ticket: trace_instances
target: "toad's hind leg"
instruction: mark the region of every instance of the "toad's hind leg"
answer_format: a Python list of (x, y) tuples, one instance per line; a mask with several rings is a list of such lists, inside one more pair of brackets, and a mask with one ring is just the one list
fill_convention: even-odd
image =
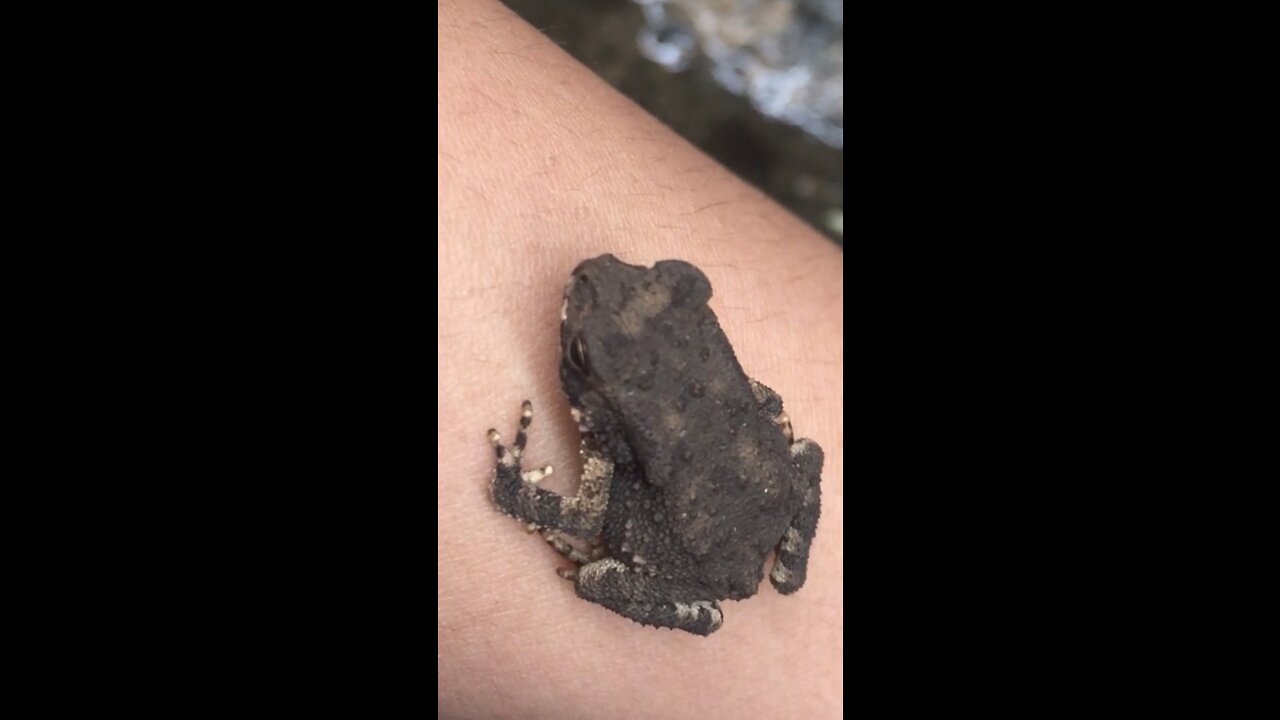
[(589, 563), (577, 570), (575, 589), (580, 597), (604, 606), (621, 615), (646, 625), (679, 629), (696, 635), (707, 636), (721, 627), (723, 616), (717, 601), (696, 599), (695, 593), (653, 576), (634, 572), (616, 559), (606, 558)]
[(608, 501), (608, 492), (613, 473), (613, 464), (601, 454), (584, 443), (581, 450), (583, 458), (583, 472), (577, 496), (565, 496), (538, 487), (537, 482), (552, 472), (551, 467), (525, 472), (521, 471), (521, 462), (533, 413), (531, 402), (524, 401), (519, 428), (513, 445), (509, 448), (503, 445), (496, 430), (489, 430), (488, 437), (495, 450), (497, 462), (491, 486), (492, 497), (500, 510), (538, 529), (550, 529), (581, 537), (592, 537), (599, 533)]
[(781, 397), (771, 389), (755, 380), (749, 380), (753, 392), (761, 409), (768, 415), (779, 428), (789, 443), (793, 441), (793, 431), (788, 415), (783, 411)]
[(559, 535), (553, 532), (548, 532), (544, 531), (542, 535), (548, 544), (563, 556), (575, 563), (575, 565), (581, 566), (591, 561), (590, 557), (566, 541)]
[(823, 460), (823, 452), (817, 444), (802, 438), (790, 446), (798, 492), (801, 498), (801, 506), (791, 522), (779, 544), (775, 561), (770, 574), (770, 581), (780, 593), (789, 594), (799, 589), (805, 582), (810, 551), (820, 512), (820, 477)]

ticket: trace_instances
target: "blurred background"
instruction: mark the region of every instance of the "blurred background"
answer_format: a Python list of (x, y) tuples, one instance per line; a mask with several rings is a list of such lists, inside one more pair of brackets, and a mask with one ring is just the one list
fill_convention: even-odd
[(843, 0), (502, 0), (505, 4), (614, 86), (701, 149), (785, 206), (838, 244), (843, 244)]

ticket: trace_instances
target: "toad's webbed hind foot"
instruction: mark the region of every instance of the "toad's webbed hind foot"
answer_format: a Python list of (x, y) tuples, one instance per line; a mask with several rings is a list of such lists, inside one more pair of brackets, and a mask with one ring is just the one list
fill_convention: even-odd
[(577, 569), (575, 589), (580, 597), (604, 606), (617, 613), (645, 625), (672, 628), (703, 636), (709, 635), (722, 627), (723, 615), (718, 603), (713, 600), (694, 599), (695, 593), (650, 575), (632, 572), (627, 566), (615, 559), (607, 558), (592, 562)]

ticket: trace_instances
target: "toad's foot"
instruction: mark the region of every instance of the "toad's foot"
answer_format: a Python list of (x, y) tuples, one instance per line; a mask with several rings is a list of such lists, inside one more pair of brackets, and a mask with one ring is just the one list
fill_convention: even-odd
[(535, 530), (548, 529), (580, 537), (592, 537), (599, 533), (607, 503), (608, 487), (613, 471), (613, 464), (600, 453), (583, 446), (584, 470), (578, 494), (574, 496), (565, 496), (538, 487), (537, 483), (554, 471), (551, 466), (524, 472), (521, 465), (533, 414), (531, 401), (522, 403), (521, 419), (514, 442), (510, 448), (504, 446), (496, 430), (490, 429), (487, 434), (496, 456), (496, 468), (491, 484), (492, 497), (499, 509), (529, 525)]
[(696, 600), (693, 592), (657, 577), (628, 571), (627, 566), (615, 559), (607, 558), (592, 562), (577, 569), (575, 588), (580, 597), (595, 602), (644, 625), (673, 628), (705, 637), (719, 629), (723, 621), (723, 613), (715, 600)]

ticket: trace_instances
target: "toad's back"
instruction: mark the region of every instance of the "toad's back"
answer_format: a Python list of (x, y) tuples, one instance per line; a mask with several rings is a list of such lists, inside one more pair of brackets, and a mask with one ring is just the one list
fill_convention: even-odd
[[(708, 304), (711, 284), (699, 269), (682, 261), (661, 261), (650, 268), (625, 264), (606, 254), (580, 263), (566, 286), (561, 314), (561, 380), (579, 430), (583, 469), (576, 497), (567, 497), (537, 486), (551, 468), (524, 471), (521, 462), (533, 406), (526, 401), (514, 445), (504, 447), (496, 430), (488, 432), (498, 458), (491, 489), (497, 507), (541, 531), (549, 543), (578, 566), (571, 574), (578, 595), (637, 621), (703, 635), (717, 631), (724, 619), (717, 600), (746, 598), (757, 591), (768, 551), (778, 549), (769, 578), (781, 593), (792, 593), (804, 584), (810, 545), (818, 519), (822, 450), (810, 440), (794, 439), (779, 396), (746, 376)], [(606, 552), (588, 557), (558, 536), (562, 533), (585, 539), (602, 536)]]
[[(679, 292), (665, 293), (637, 284), (616, 314), (627, 322), (601, 324), (594, 343), (587, 341), (588, 355), (606, 372), (613, 387), (608, 395), (612, 417), (633, 453), (634, 464), (615, 478), (605, 529), (606, 546), (649, 572), (684, 574), (719, 597), (744, 597), (754, 593), (761, 579), (764, 558), (782, 534), (797, 505), (791, 485), (787, 481), (788, 441), (752, 388), (714, 314), (705, 302), (683, 303)], [(642, 319), (635, 306), (647, 309)]]

